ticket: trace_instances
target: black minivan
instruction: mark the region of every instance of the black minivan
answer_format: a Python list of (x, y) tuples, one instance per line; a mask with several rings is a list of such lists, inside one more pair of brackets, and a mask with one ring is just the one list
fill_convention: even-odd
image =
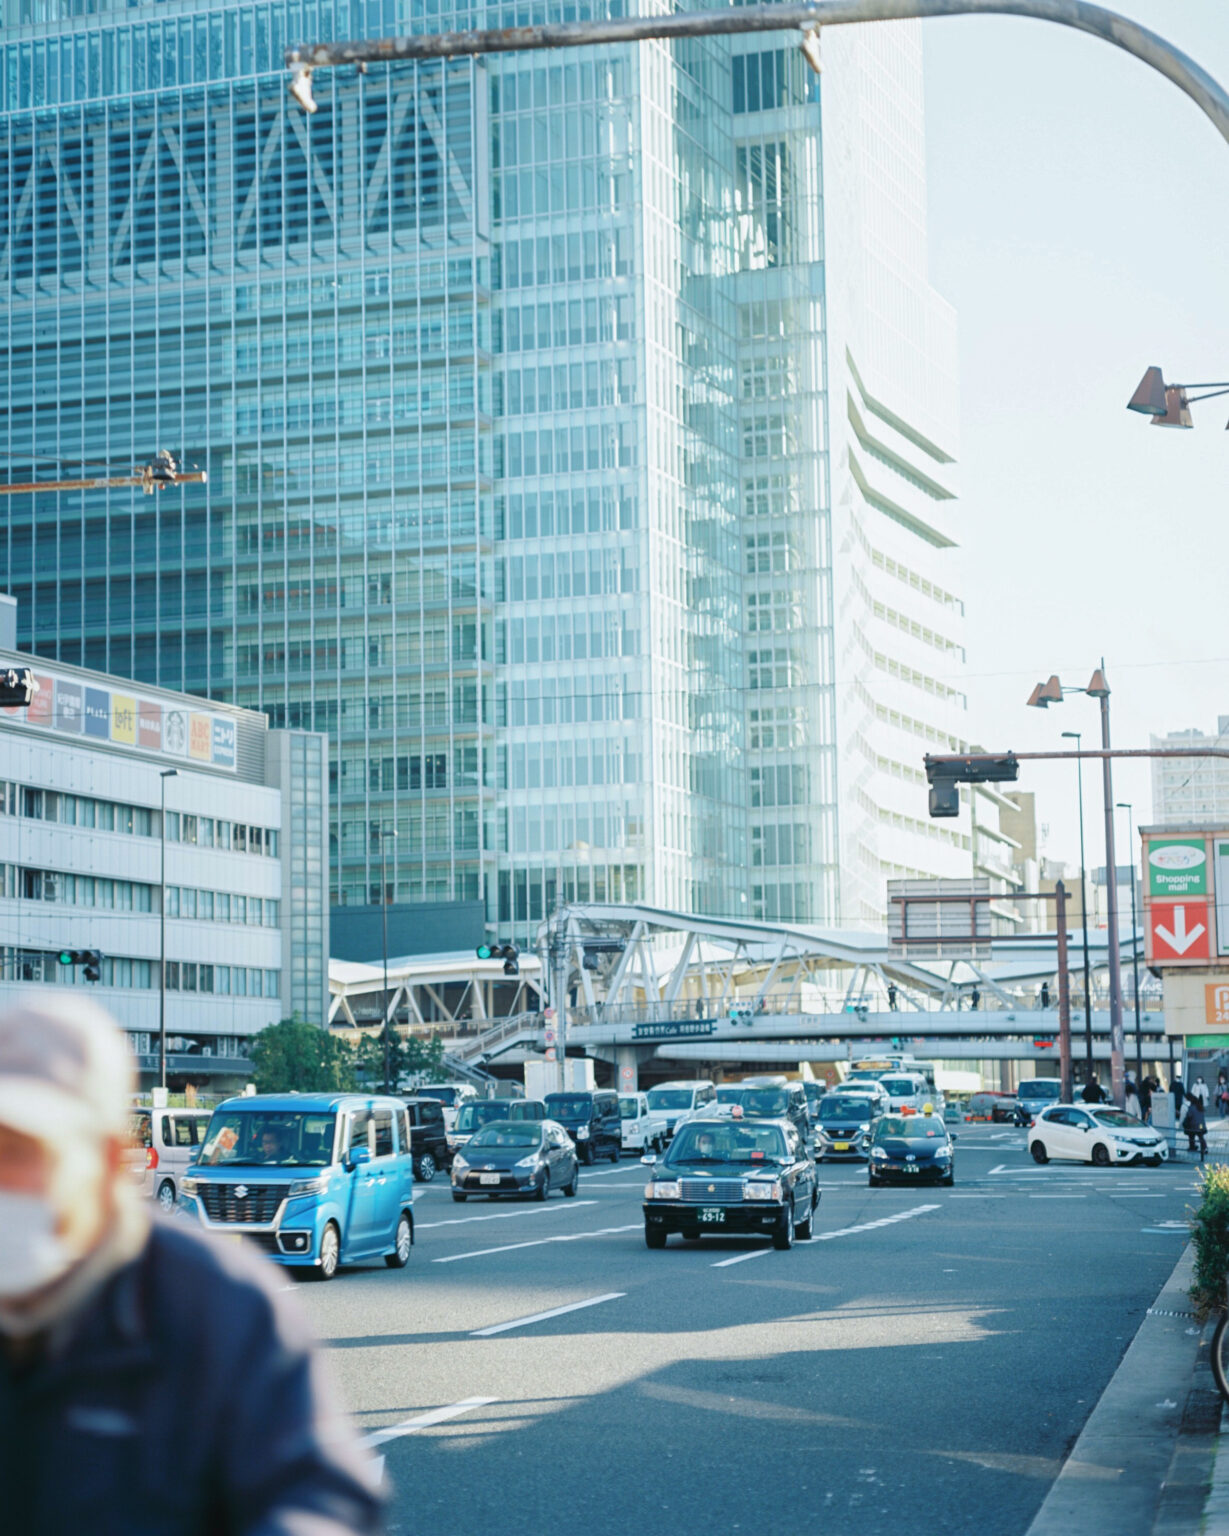
[(430, 1183), (439, 1169), (447, 1170), (452, 1165), (442, 1105), (436, 1099), (415, 1097), (404, 1098), (410, 1121), (411, 1145), (414, 1175), (421, 1182)]
[(544, 1100), (547, 1116), (561, 1124), (575, 1142), (580, 1161), (591, 1165), (600, 1155), (607, 1155), (613, 1163), (619, 1160), (622, 1147), (622, 1122), (617, 1093), (612, 1090), (583, 1091), (547, 1093)]

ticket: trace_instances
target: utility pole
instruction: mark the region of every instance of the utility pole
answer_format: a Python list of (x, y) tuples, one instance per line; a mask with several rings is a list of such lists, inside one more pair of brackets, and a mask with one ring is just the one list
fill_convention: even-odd
[(1110, 1016), (1111, 1088), (1113, 1102), (1122, 1108), (1125, 1098), (1124, 1043), (1122, 1008), (1122, 988), (1117, 881), (1109, 706), (1110, 690), (1105, 677), (1103, 658), (1086, 691), (1099, 701), (1101, 724), (1106, 863), (1107, 952)]
[(159, 975), (159, 1085), (165, 1091), (167, 1084), (167, 1044), (165, 1015), (166, 993), (166, 890), (165, 867), (166, 835), (166, 784), (168, 778), (178, 776), (178, 771), (174, 768), (160, 771), (161, 795), (160, 844), (160, 952)]
[(1060, 1066), (1062, 1101), (1071, 1103), (1073, 1089), (1072, 1078), (1070, 1012), (1070, 983), (1068, 965), (1067, 915), (1067, 894), (1064, 882), (1060, 878), (1055, 884), (1058, 984), (1058, 1005), (1060, 1029)]

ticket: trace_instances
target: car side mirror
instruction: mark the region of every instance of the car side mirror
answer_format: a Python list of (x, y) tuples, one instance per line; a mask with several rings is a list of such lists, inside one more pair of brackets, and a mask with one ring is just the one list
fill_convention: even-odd
[(657, 1156), (653, 1152), (642, 1156), (640, 1160), (643, 1165), (652, 1166), (657, 1162)]
[(352, 1147), (347, 1154), (346, 1165), (349, 1169), (353, 1170), (371, 1161), (371, 1154), (368, 1147)]

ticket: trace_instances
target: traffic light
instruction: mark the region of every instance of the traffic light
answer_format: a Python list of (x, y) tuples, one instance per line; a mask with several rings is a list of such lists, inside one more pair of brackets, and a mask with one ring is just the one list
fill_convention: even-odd
[(960, 810), (959, 783), (1016, 781), (1018, 774), (1018, 759), (1011, 753), (997, 755), (972, 753), (937, 758), (927, 754), (924, 760), (929, 786), (929, 815), (933, 818), (958, 816)]
[(101, 973), (101, 953), (98, 949), (70, 950), (59, 951), (58, 963), (63, 966), (83, 966), (83, 980), (90, 982), (99, 982)]
[(518, 959), (519, 952), (515, 945), (510, 943), (502, 945), (492, 945), (484, 943), (476, 947), (477, 958), (481, 960), (503, 959), (503, 973), (507, 976), (516, 976), (520, 975)]
[(0, 672), (0, 707), (12, 708), (28, 706), (39, 687), (30, 668), (8, 668)]

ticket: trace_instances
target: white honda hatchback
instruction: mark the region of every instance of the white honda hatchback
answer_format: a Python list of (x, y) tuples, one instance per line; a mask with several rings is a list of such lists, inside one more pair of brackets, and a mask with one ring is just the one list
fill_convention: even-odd
[(1168, 1148), (1163, 1136), (1137, 1118), (1113, 1106), (1093, 1105), (1054, 1105), (1039, 1113), (1028, 1134), (1029, 1149), (1035, 1161), (1041, 1165), (1052, 1159), (1070, 1159), (1102, 1166), (1144, 1162), (1156, 1167), (1168, 1158)]

